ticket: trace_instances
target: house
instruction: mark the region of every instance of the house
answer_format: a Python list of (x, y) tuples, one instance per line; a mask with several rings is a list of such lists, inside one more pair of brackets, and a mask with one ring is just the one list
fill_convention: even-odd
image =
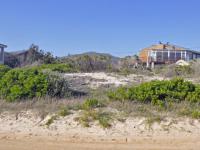
[(7, 46), (3, 44), (0, 44), (0, 64), (4, 64), (4, 50)]
[(142, 62), (143, 63), (147, 65), (148, 68), (151, 63), (151, 66), (153, 69), (154, 65), (155, 64), (166, 64), (175, 63), (179, 60), (189, 61), (191, 60), (200, 58), (200, 52), (179, 46), (167, 43), (166, 44), (159, 42), (158, 44), (142, 49), (139, 54), (139, 57)]

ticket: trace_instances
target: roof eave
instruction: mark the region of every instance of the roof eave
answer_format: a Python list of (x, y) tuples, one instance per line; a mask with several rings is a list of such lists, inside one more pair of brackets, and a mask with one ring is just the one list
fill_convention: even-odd
[(0, 47), (7, 48), (7, 45), (1, 44), (0, 43)]

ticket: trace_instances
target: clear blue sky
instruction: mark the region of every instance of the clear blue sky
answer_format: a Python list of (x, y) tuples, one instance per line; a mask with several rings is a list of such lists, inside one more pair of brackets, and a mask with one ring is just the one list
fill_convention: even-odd
[(158, 42), (159, 41), (168, 42), (194, 49), (200, 49), (200, 0), (0, 0), (0, 42), (8, 45), (7, 51), (27, 49), (32, 43), (39, 45), (42, 49), (50, 51), (55, 55), (59, 56), (90, 51), (104, 52), (119, 56), (131, 55), (136, 53), (142, 48)]

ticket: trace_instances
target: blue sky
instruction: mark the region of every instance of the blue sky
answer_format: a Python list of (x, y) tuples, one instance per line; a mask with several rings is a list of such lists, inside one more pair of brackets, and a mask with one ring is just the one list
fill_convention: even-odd
[(39, 45), (42, 49), (50, 51), (56, 56), (60, 56), (90, 51), (94, 51), (112, 54), (118, 56), (132, 55), (137, 53), (142, 48), (158, 42), (159, 41), (168, 42), (194, 49), (200, 49), (200, 0), (0, 0), (0, 42), (8, 45), (7, 51), (27, 49), (32, 43)]

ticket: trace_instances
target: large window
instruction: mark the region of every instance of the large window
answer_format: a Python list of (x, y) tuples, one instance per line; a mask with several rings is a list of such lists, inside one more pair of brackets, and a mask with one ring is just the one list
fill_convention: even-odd
[(175, 52), (173, 51), (171, 51), (169, 57), (169, 61), (172, 62), (170, 61), (175, 61)]
[(163, 52), (163, 58), (165, 62), (168, 61), (168, 52)]
[(185, 58), (186, 55), (186, 52), (184, 50), (182, 53), (182, 60), (186, 60), (186, 56)]
[(156, 52), (154, 51), (152, 51), (150, 56), (151, 56), (152, 61), (156, 61)]
[(176, 61), (180, 60), (181, 58), (181, 52), (176, 52)]
[(193, 59), (193, 57), (192, 52), (187, 52), (186, 57), (187, 62), (188, 61)]
[(157, 52), (157, 57), (156, 58), (158, 62), (162, 62), (162, 57), (163, 59), (162, 52)]
[(199, 59), (200, 58), (200, 54), (197, 54), (197, 59)]

